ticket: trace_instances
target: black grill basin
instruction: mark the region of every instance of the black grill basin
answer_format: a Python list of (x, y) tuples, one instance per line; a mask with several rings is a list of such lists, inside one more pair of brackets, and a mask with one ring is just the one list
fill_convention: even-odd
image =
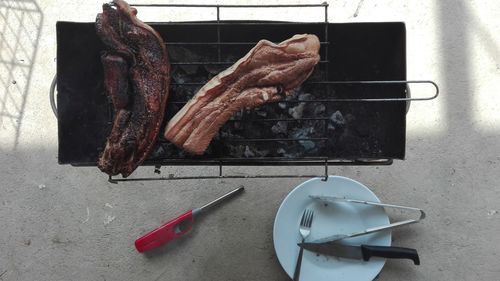
[[(224, 22), (153, 23), (152, 27), (159, 32), (167, 44), (172, 65), (172, 81), (165, 119), (166, 123), (204, 83), (244, 55), (261, 39), (279, 42), (297, 34), (308, 33), (317, 35), (321, 42), (321, 60), (311, 76), (294, 95), (279, 103), (268, 104), (254, 110), (242, 110), (223, 126), (203, 156), (192, 156), (180, 150), (160, 136), (145, 165), (233, 164), (238, 165), (287, 164), (362, 163), (382, 163), (382, 159), (403, 159), (405, 154), (406, 103), (402, 101), (380, 102), (338, 102), (331, 99), (382, 98), (406, 98), (406, 84), (329, 84), (325, 81), (406, 81), (405, 23), (290, 23), (243, 21)], [(110, 131), (113, 118), (113, 109), (103, 90), (103, 72), (99, 56), (104, 47), (95, 33), (94, 23), (57, 22), (57, 89), (59, 149), (58, 154), (59, 163), (80, 166), (95, 166)]]

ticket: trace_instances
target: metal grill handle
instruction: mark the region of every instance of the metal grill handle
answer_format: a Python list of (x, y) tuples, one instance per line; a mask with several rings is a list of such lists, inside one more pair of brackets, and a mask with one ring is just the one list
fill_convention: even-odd
[[(349, 98), (313, 100), (308, 100), (307, 102), (402, 102), (421, 101), (425, 101), (432, 100), (438, 97), (439, 93), (439, 88), (437, 84), (433, 81), (429, 80), (407, 80), (405, 81), (401, 80), (399, 81), (332, 81), (310, 82), (312, 83), (329, 85), (348, 84), (378, 85), (381, 84), (406, 84), (408, 89), (410, 84), (428, 84), (432, 85), (435, 91), (432, 96), (420, 97), (411, 97), (408, 95), (404, 98), (363, 98), (353, 99)], [(55, 75), (51, 84), (50, 88), (49, 97), (52, 110), (56, 118), (58, 117), (57, 111), (57, 107), (55, 99), (55, 93), (57, 82), (57, 75)], [(286, 101), (289, 102), (300, 102), (298, 101)], [(299, 101), (301, 102), (305, 102), (307, 101)]]

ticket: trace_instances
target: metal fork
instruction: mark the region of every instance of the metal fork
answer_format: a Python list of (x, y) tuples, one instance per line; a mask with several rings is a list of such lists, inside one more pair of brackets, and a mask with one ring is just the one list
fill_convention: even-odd
[[(302, 244), (309, 235), (311, 231), (311, 226), (313, 218), (314, 211), (313, 211), (309, 209), (305, 209), (302, 216), (300, 223), (299, 231), (302, 237)], [(300, 247), (299, 254), (297, 261), (293, 278), (293, 281), (298, 281), (300, 277), (301, 263), (302, 263), (303, 249), (304, 248)]]

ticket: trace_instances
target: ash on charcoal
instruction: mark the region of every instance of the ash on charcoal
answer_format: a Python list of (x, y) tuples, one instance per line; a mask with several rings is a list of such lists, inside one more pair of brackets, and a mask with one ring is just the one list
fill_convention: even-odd
[(291, 90), (285, 98), (286, 101), (296, 100), (298, 95), (300, 91), (299, 89), (295, 89)]
[(222, 130), (213, 138), (222, 139), (241, 139), (242, 137), (238, 134), (232, 134), (234, 133), (230, 130)]
[(270, 151), (267, 149), (259, 149), (255, 147), (251, 147), (247, 145), (245, 148), (243, 155), (243, 156), (247, 158), (258, 157), (264, 157), (268, 155)]
[(287, 132), (288, 123), (284, 121), (279, 121), (274, 125), (273, 125), (271, 129), (273, 133), (277, 135), (280, 134), (286, 134)]
[(281, 109), (286, 109), (287, 107), (287, 103), (283, 102), (279, 102), (278, 105)]
[(253, 153), (254, 152), (250, 150), (249, 146), (246, 146), (245, 148), (244, 155), (245, 157), (250, 158), (254, 157), (256, 155)]
[(229, 150), (231, 155), (235, 157), (242, 157), (245, 151), (245, 146), (241, 145), (229, 145)]
[(315, 117), (321, 116), (325, 111), (326, 110), (326, 106), (323, 104), (318, 104), (318, 105), (314, 107), (313, 113)]
[(282, 148), (278, 148), (277, 150), (277, 154), (280, 155), (284, 156), (286, 154), (286, 150)]
[(189, 78), (184, 71), (177, 67), (175, 67), (172, 72), (172, 78), (173, 82), (180, 84), (182, 84), (188, 81)]
[(338, 126), (340, 127), (344, 125), (345, 125), (346, 122), (341, 112), (337, 110), (331, 115), (330, 119), (333, 123), (333, 124)]
[(287, 158), (296, 158), (300, 156), (301, 155), (297, 152), (293, 152), (291, 153), (287, 152), (284, 148), (278, 148), (276, 152), (278, 156), (281, 156)]
[(176, 147), (175, 145), (169, 142), (164, 142), (166, 143), (157, 144), (157, 147), (153, 150), (155, 151), (151, 154), (150, 158), (162, 158), (164, 157), (169, 158), (181, 158), (185, 157), (185, 152)]
[(315, 148), (315, 143), (312, 141), (306, 140), (308, 141), (299, 141), (300, 144), (304, 147), (306, 151), (309, 151)]
[(313, 95), (312, 95), (309, 93), (301, 93), (300, 95), (299, 93), (298, 100), (301, 101), (308, 101), (313, 99)]
[[(303, 116), (306, 111), (306, 113), (310, 110), (306, 110), (307, 107), (310, 107), (305, 103), (299, 103), (299, 104), (295, 106), (288, 109), (288, 113), (295, 119), (301, 119)], [(312, 95), (308, 93), (302, 93), (298, 94), (297, 100), (302, 101), (308, 101), (313, 99)]]
[(305, 107), (305, 103), (300, 103), (296, 106), (291, 108), (289, 108), (288, 113), (295, 119), (301, 119), (303, 115), (303, 112)]
[[(305, 127), (307, 128), (302, 128), (295, 131), (292, 135), (293, 138), (298, 139), (306, 139), (311, 137), (311, 134), (315, 133), (314, 132), (314, 128), (312, 127)], [(307, 151), (311, 150), (315, 148), (315, 144), (313, 141), (309, 140), (301, 140), (297, 142)]]
[(160, 145), (156, 145), (150, 155), (151, 158), (156, 158), (160, 157), (165, 154), (165, 149)]

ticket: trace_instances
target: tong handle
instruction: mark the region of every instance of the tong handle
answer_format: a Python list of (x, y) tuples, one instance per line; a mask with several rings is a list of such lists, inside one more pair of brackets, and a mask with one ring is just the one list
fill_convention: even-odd
[(194, 221), (193, 216), (193, 210), (190, 210), (171, 220), (157, 228), (147, 233), (139, 238), (135, 242), (135, 246), (138, 252), (143, 252), (148, 251), (163, 245), (177, 238), (182, 236), (191, 230)]
[(411, 248), (396, 247), (388, 246), (379, 246), (365, 245), (361, 245), (362, 253), (364, 261), (368, 261), (371, 257), (380, 257), (396, 259), (408, 259), (413, 260), (415, 265), (420, 265), (420, 262), (418, 254), (416, 250)]
[(419, 222), (415, 220), (407, 220), (403, 221), (397, 222), (382, 226), (375, 227), (367, 229), (360, 234), (367, 234), (384, 230), (389, 229), (391, 229), (406, 225), (411, 224)]

